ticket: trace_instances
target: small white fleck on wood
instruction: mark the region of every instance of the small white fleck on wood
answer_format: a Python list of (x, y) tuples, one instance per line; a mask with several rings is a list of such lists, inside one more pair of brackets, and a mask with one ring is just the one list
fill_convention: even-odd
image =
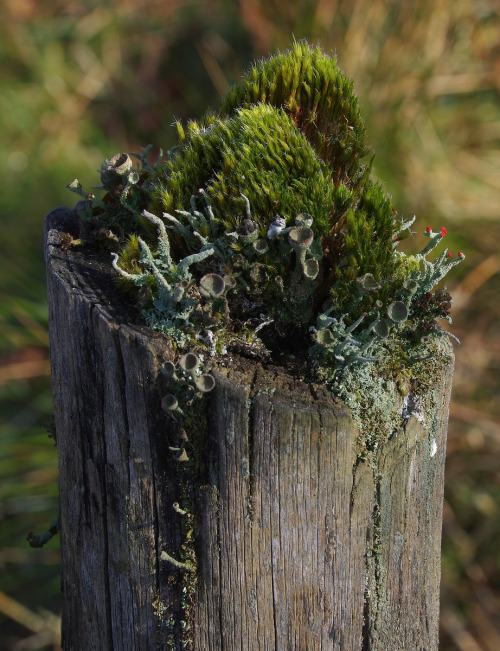
[(436, 454), (437, 450), (437, 444), (435, 440), (433, 439), (431, 443), (431, 449), (430, 456), (431, 458)]

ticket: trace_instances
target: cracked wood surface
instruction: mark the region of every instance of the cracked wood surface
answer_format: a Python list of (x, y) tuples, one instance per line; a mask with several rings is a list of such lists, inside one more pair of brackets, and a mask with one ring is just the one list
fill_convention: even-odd
[(432, 437), (414, 417), (373, 455), (360, 462), (356, 452), (357, 429), (347, 409), (321, 386), (311, 386), (277, 368), (234, 357), (215, 371), (216, 387), (209, 400), (204, 476), (193, 489), (196, 513), (195, 548), (198, 561), (194, 606), (185, 617), (185, 573), (161, 558), (162, 551), (179, 560), (183, 542), (181, 516), (171, 506), (179, 500), (180, 467), (168, 449), (179, 432), (159, 406), (166, 389), (159, 368), (172, 354), (164, 338), (143, 327), (131, 324), (131, 312), (124, 307), (104, 267), (90, 263), (82, 253), (60, 250), (58, 234), (75, 228), (73, 212), (59, 208), (46, 217), (48, 290), (52, 376), (60, 476), (60, 526), (62, 551), (63, 645), (66, 650), (174, 649), (187, 648), (230, 651), (239, 649), (363, 651), (436, 650), (438, 641), (440, 553), (445, 450), (452, 361), (440, 383), (438, 422)]

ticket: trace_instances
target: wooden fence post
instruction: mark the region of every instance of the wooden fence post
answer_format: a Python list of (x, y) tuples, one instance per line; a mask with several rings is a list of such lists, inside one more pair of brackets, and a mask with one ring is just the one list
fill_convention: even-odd
[(74, 213), (58, 208), (46, 217), (46, 247), (52, 376), (60, 477), (60, 528), (62, 552), (63, 646), (65, 650), (177, 649), (220, 650), (253, 649), (363, 651), (437, 650), (438, 638), (441, 527), (447, 422), (453, 367), (453, 356), (438, 383), (438, 423), (433, 435), (414, 417), (378, 450), (361, 461), (356, 452), (357, 427), (348, 409), (324, 388), (306, 383), (283, 369), (233, 356), (215, 371), (216, 386), (197, 418), (200, 456), (194, 473), (190, 462), (176, 461), (172, 451), (182, 434), (175, 420), (159, 408), (165, 389), (161, 366), (172, 357), (165, 338), (130, 321), (130, 313), (117, 297), (109, 270), (90, 255), (62, 249), (60, 233), (74, 229)]

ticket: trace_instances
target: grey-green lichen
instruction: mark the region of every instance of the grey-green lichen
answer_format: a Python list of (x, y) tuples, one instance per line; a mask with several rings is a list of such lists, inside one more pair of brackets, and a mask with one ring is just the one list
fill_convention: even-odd
[(437, 411), (439, 406), (436, 391), (442, 379), (444, 369), (453, 361), (453, 351), (450, 343), (446, 338), (431, 339), (420, 347), (420, 355), (410, 358), (400, 350), (393, 350), (373, 363), (346, 367), (344, 371), (331, 381), (331, 388), (347, 405), (358, 425), (360, 436), (357, 442), (359, 456), (363, 457), (370, 451), (376, 452), (380, 444), (390, 438), (400, 430), (404, 430), (410, 418), (414, 417), (429, 431), (430, 436), (435, 436), (435, 423)]

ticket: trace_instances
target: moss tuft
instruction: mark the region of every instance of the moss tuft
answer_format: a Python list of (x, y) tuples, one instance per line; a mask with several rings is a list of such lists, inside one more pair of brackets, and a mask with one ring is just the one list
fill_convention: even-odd
[(238, 109), (231, 118), (214, 122), (208, 127), (201, 127), (195, 123), (191, 124), (187, 141), (167, 164), (156, 169), (155, 188), (153, 196), (153, 212), (173, 212), (177, 209), (184, 210), (192, 196), (202, 187), (216, 213), (224, 222), (228, 231), (238, 228), (245, 215), (245, 203), (241, 195), (248, 196), (256, 222), (266, 225), (277, 212), (288, 221), (301, 212), (313, 214), (315, 233), (327, 233), (329, 226), (329, 217), (334, 203), (335, 189), (329, 170), (285, 111), (266, 104), (260, 104), (247, 108)]

